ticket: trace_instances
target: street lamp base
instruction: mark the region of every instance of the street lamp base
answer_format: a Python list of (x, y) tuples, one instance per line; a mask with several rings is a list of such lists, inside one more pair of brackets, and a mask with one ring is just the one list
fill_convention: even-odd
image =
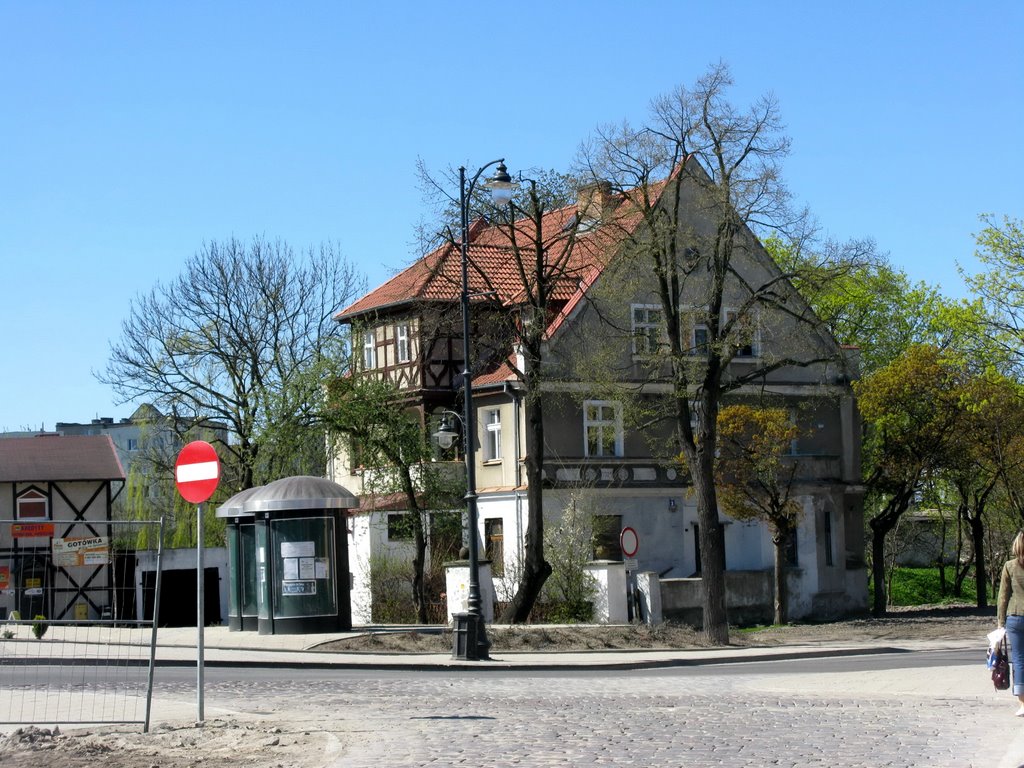
[(489, 650), (490, 644), (487, 638), (484, 619), (480, 614), (458, 613), (453, 615), (454, 626), (453, 635), (453, 649), (452, 658), (462, 660), (489, 660)]

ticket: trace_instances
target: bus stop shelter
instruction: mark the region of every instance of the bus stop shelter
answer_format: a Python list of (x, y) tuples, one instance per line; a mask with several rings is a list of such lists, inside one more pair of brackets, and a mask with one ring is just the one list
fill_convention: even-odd
[(308, 476), (296, 476), (281, 479), (232, 497), (219, 508), (217, 515), (228, 519), (229, 584), (229, 627), (233, 630), (256, 630), (261, 634), (299, 634), (351, 630), (350, 584), (346, 510), (358, 507), (358, 498), (344, 487), (327, 479)]

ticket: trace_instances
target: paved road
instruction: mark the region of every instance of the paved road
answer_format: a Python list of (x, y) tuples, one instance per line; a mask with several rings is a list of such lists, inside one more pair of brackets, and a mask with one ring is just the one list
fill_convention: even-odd
[[(317, 723), (337, 735), (342, 748), (328, 757), (331, 768), (395, 766), (769, 766), (1009, 766), (1008, 747), (1023, 724), (1014, 718), (1010, 698), (985, 688), (982, 663), (965, 654), (902, 654), (898, 664), (886, 656), (867, 666), (863, 660), (810, 660), (642, 672), (562, 673), (540, 674), (525, 672), (454, 673), (279, 671), (262, 678), (258, 670), (209, 670), (206, 685), (207, 718), (221, 711), (276, 717), (286, 724)], [(194, 699), (193, 683), (160, 670), (156, 698)], [(983, 683), (967, 691), (951, 690), (941, 682), (967, 677)]]

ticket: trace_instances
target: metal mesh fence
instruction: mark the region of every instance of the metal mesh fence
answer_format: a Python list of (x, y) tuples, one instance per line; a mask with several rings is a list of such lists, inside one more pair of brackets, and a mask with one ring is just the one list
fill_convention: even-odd
[[(0, 649), (0, 723), (141, 723), (148, 731), (159, 602), (163, 520), (126, 522), (64, 521), (0, 521)], [(144, 574), (138, 566), (138, 551), (156, 551), (156, 571)]]

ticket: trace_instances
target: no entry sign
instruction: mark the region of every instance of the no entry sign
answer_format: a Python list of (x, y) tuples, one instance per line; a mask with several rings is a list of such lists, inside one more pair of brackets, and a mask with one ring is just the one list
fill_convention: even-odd
[(628, 558), (632, 558), (637, 552), (639, 548), (639, 537), (635, 530), (631, 527), (624, 527), (620, 534), (620, 546), (623, 554)]
[(210, 444), (203, 441), (193, 441), (186, 445), (180, 452), (175, 465), (175, 481), (179, 493), (188, 502), (198, 504), (204, 502), (211, 497), (218, 485), (220, 473), (220, 462), (215, 450)]

